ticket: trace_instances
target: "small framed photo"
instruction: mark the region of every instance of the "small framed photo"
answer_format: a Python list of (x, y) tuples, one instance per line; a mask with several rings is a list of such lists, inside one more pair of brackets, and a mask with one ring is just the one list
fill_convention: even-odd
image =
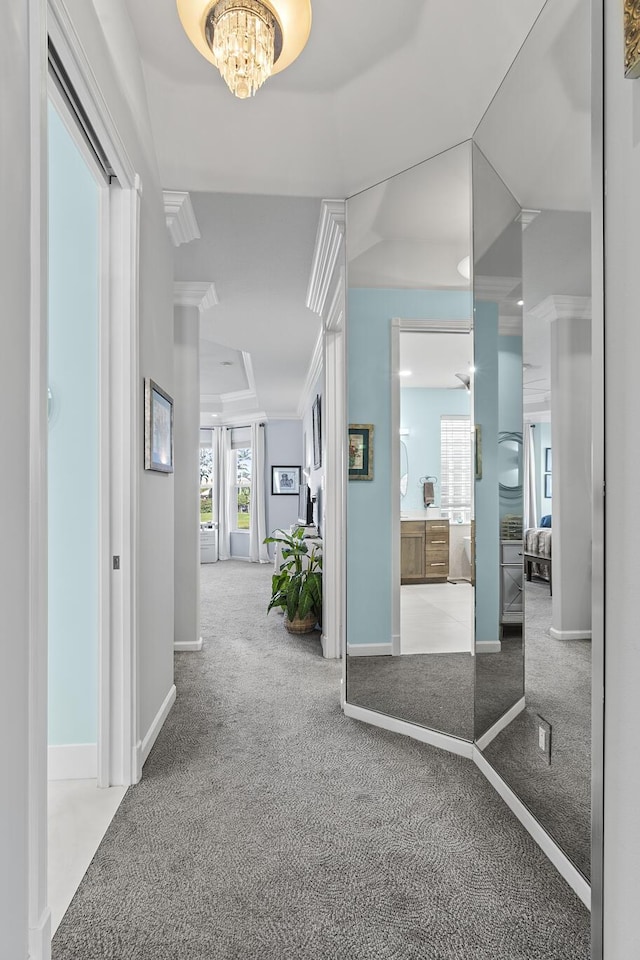
[(552, 449), (548, 446), (545, 450), (545, 473), (552, 473)]
[(313, 404), (312, 411), (313, 447), (313, 462), (314, 468), (319, 469), (322, 465), (322, 429), (321, 406), (321, 396), (317, 395)]
[(298, 496), (300, 490), (301, 474), (301, 470), (300, 466), (272, 466), (272, 495), (293, 495)]
[(547, 472), (544, 476), (544, 496), (547, 500), (552, 498), (552, 474)]
[(348, 430), (348, 448), (349, 480), (373, 480), (373, 442), (374, 426), (370, 424), (350, 424)]
[(145, 378), (144, 383), (145, 402), (144, 453), (144, 469), (165, 473), (173, 473), (174, 469), (173, 454), (173, 400), (159, 385), (149, 378)]

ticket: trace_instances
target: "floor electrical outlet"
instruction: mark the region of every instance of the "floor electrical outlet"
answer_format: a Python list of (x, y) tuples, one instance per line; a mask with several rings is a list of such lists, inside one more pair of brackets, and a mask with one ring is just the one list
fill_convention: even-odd
[(536, 716), (536, 720), (538, 735), (538, 748), (541, 754), (543, 754), (549, 763), (551, 763), (551, 746), (552, 730), (551, 725), (540, 716)]

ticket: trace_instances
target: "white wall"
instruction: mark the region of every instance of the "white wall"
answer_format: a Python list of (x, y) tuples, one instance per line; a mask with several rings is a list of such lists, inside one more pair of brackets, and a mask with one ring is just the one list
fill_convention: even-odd
[(174, 529), (175, 543), (174, 564), (175, 586), (174, 637), (176, 643), (198, 644), (200, 636), (200, 517), (199, 490), (199, 421), (200, 417), (199, 354), (200, 316), (197, 308), (190, 306), (176, 306), (174, 325), (174, 463), (175, 509)]
[(27, 5), (26, 0), (7, 0), (3, 7), (3, 28), (0, 32), (0, 77), (3, 135), (0, 139), (0, 180), (5, 194), (3, 224), (0, 240), (0, 285), (3, 301), (2, 347), (0, 351), (0, 422), (3, 468), (0, 472), (0, 523), (4, 548), (0, 554), (0, 608), (2, 612), (2, 678), (0, 682), (0, 750), (3, 786), (0, 790), (0, 933), (2, 955), (20, 960), (27, 957), (27, 747), (29, 684), (28, 672), (29, 588), (28, 560), (30, 483), (29, 479), (30, 295), (30, 198), (29, 75)]
[(640, 574), (640, 511), (639, 506), (640, 446), (636, 441), (640, 419), (640, 395), (635, 387), (640, 351), (640, 324), (637, 317), (640, 298), (640, 236), (637, 226), (640, 215), (640, 81), (623, 79), (623, 5), (612, 0), (605, 3), (605, 158), (607, 193), (605, 200), (606, 246), (605, 286), (606, 456), (606, 630), (605, 761), (604, 960), (624, 960), (640, 956), (640, 925), (637, 918), (640, 895), (640, 818), (637, 811), (640, 794), (640, 763), (637, 756), (640, 724), (638, 613), (638, 582)]
[[(140, 209), (140, 360), (138, 409), (131, 411), (132, 417), (142, 418), (143, 377), (151, 377), (173, 395), (173, 271), (170, 244), (166, 228), (163, 200), (146, 106), (145, 90), (134, 34), (123, 0), (64, 0), (67, 8), (122, 140), (141, 179), (143, 188)], [(172, 476), (143, 471), (142, 449), (140, 455), (138, 610), (139, 739), (143, 739), (171, 687), (173, 679), (174, 567), (174, 484)], [(100, 22), (95, 8), (100, 10)]]
[[(266, 504), (266, 522), (267, 536), (277, 529), (287, 529), (296, 522), (298, 511), (298, 496), (271, 495), (272, 465), (289, 466), (303, 466), (302, 435), (302, 422), (298, 420), (274, 420), (265, 425), (265, 478)], [(270, 544), (270, 555), (274, 557), (274, 547)]]

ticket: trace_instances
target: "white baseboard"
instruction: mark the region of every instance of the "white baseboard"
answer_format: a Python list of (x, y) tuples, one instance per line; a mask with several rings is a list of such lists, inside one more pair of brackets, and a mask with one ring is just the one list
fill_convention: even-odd
[(56, 780), (93, 779), (97, 777), (97, 744), (82, 744), (48, 745), (48, 780)]
[(560, 848), (551, 838), (527, 808), (488, 762), (480, 751), (474, 747), (473, 760), (478, 767), (562, 876), (587, 908), (591, 910), (591, 888), (586, 880)]
[(29, 928), (29, 960), (50, 960), (51, 956), (51, 940), (52, 936), (51, 923), (51, 910), (47, 907), (43, 913), (37, 925)]
[(174, 641), (174, 652), (198, 652), (202, 650), (203, 646), (203, 641), (201, 636), (197, 641)]
[(401, 656), (401, 638), (400, 634), (393, 634), (392, 637), (391, 642), (392, 656)]
[(147, 733), (139, 746), (138, 753), (138, 768), (141, 770), (176, 699), (176, 688), (173, 684), (151, 725)]
[(497, 722), (492, 725), (487, 732), (476, 741), (478, 749), (483, 750), (525, 709), (526, 705), (525, 697), (523, 697), (513, 705)]
[(347, 655), (356, 657), (359, 656), (375, 656), (392, 655), (393, 651), (393, 646), (391, 642), (388, 643), (368, 644), (347, 644)]
[(501, 641), (476, 641), (475, 646), (475, 650), (476, 654), (491, 653), (501, 653)]
[(433, 730), (373, 711), (345, 702), (343, 708), (345, 715), (352, 718), (393, 732), (398, 733), (458, 755), (471, 759), (473, 755), (473, 744), (469, 741), (446, 735)]
[(550, 635), (552, 639), (559, 640), (592, 640), (592, 630), (557, 630), (552, 627), (550, 629)]

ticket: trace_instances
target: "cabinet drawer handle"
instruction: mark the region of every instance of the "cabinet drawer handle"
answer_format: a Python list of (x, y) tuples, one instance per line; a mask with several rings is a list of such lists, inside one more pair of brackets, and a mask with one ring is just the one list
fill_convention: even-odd
[(447, 541), (445, 540), (432, 540), (434, 541), (429, 541), (433, 544), (446, 544)]
[(435, 563), (431, 563), (429, 564), (430, 566), (435, 567), (446, 566), (446, 563), (444, 562), (439, 562)]

